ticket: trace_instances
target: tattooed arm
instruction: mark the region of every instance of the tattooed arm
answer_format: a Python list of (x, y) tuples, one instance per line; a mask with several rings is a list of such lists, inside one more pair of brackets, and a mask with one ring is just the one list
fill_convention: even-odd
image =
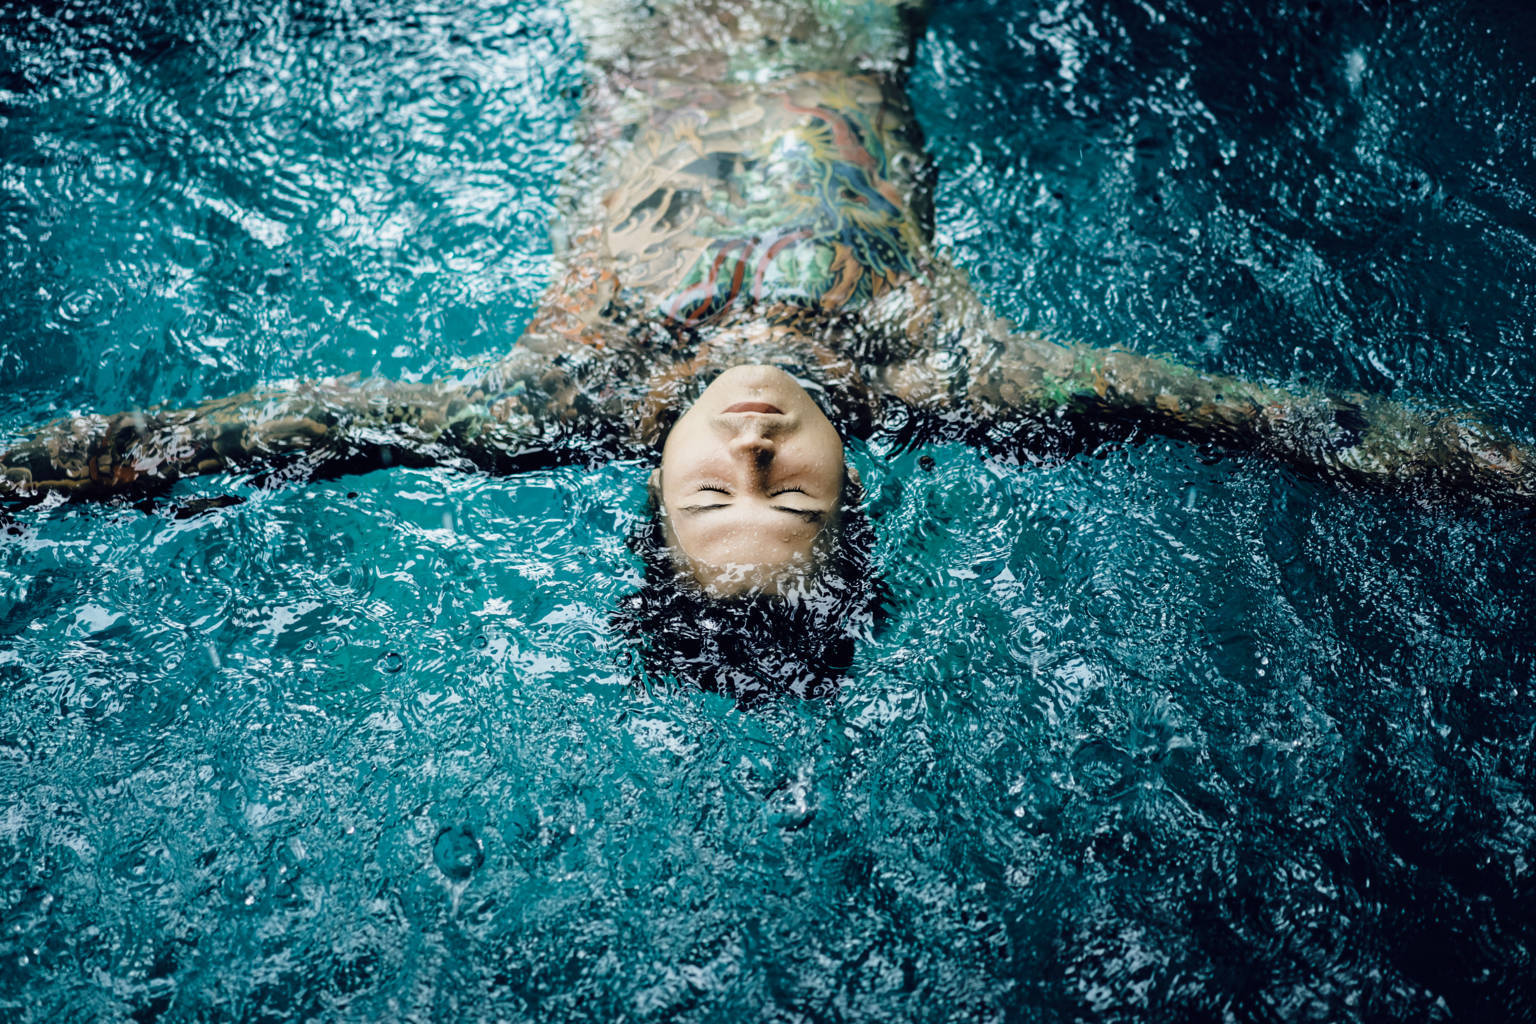
[(935, 286), (932, 298), (942, 312), (932, 334), (948, 336), (940, 351), (890, 367), (884, 376), (886, 390), (917, 408), (944, 409), (965, 405), (979, 440), (993, 448), (1032, 443), (1069, 451), (1102, 439), (1154, 433), (1272, 456), (1304, 473), (1366, 486), (1449, 495), (1478, 495), (1497, 504), (1536, 507), (1536, 452), (1468, 411), (1430, 410), (1376, 397), (1279, 387), (1201, 371), (1169, 359), (1110, 348), (1060, 344), (1033, 333), (1020, 333), (984, 308), (960, 273), (949, 270)]
[(277, 385), (183, 409), (67, 417), (46, 425), (38, 434), (0, 455), (0, 501), (27, 504), (53, 493), (84, 500), (135, 498), (162, 492), (181, 477), (228, 472), (255, 477), (262, 484), (329, 478), (394, 465), (476, 468), (497, 472), (518, 472), (610, 454), (623, 433), (625, 417), (598, 383), (609, 366), (598, 349), (538, 331), (540, 320), (507, 357), (460, 377), (425, 383), (345, 378)]

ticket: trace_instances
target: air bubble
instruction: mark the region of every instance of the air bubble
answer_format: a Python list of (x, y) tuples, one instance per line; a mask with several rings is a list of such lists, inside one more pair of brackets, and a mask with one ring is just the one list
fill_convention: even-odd
[(398, 673), (404, 666), (404, 659), (402, 655), (396, 652), (388, 652), (379, 659), (378, 664), (379, 669), (388, 674)]
[(479, 839), (470, 827), (462, 825), (443, 828), (438, 834), (433, 844), (433, 861), (445, 877), (457, 881), (467, 880), (484, 862), (484, 851)]

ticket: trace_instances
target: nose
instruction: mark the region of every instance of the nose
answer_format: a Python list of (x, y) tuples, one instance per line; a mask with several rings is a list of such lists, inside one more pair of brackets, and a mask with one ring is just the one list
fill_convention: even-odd
[(727, 443), (727, 447), (734, 458), (750, 460), (755, 463), (762, 463), (772, 458), (775, 450), (775, 443), (772, 437), (757, 429), (749, 428), (736, 432)]

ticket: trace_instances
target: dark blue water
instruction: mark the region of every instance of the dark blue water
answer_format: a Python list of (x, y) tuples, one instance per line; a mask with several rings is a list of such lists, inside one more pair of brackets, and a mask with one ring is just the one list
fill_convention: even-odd
[[(1153, 441), (1046, 469), (999, 466), (962, 447), (857, 450), (893, 603), (836, 699), (743, 712), (708, 694), (637, 691), (608, 616), (640, 577), (621, 535), (641, 510), (645, 468), (627, 464), (506, 479), (406, 470), (275, 492), (189, 520), (124, 508), (44, 507), (19, 514), (0, 537), (0, 1009), (15, 1020), (1531, 1020), (1536, 877), (1536, 593), (1531, 521), (1513, 513), (1417, 504), (1295, 480), (1273, 465)], [(1026, 324), (1270, 380), (1310, 380), (1444, 406), (1473, 406), (1528, 439), (1536, 400), (1536, 56), (1531, 15), (1491, 5), (1035, 3), (944, 5), (921, 52), (912, 91), (940, 167), (939, 231), (999, 308)], [(349, 372), (433, 376), (512, 343), (544, 284), (548, 221), (579, 80), (577, 43), (552, 5), (6, 5), (0, 33), (0, 439), (65, 411), (188, 402), (284, 377)]]

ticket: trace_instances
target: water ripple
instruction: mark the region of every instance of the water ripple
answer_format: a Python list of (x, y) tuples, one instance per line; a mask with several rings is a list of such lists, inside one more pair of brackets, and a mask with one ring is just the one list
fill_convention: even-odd
[[(870, 494), (888, 613), (835, 699), (742, 712), (715, 696), (629, 683), (633, 653), (607, 623), (639, 576), (621, 534), (643, 506), (643, 467), (576, 468), (513, 479), (406, 470), (270, 493), (186, 519), (128, 508), (37, 507), (0, 526), (0, 767), (12, 793), (0, 830), (1, 1011), (12, 1016), (699, 1020), (756, 1014), (857, 1019), (1495, 1019), (1527, 1011), (1532, 742), (1528, 524), (1475, 510), (1435, 511), (1288, 478), (1267, 465), (1156, 442), (1049, 467), (1006, 468), (952, 444), (910, 452), (894, 443), (856, 456)], [(913, 87), (941, 169), (940, 228), (1004, 311), (1075, 337), (1173, 353), (1202, 366), (1495, 405), (1516, 425), (1531, 420), (1532, 203), (1518, 144), (1533, 121), (1523, 82), (1475, 6), (1431, 4), (1411, 17), (1293, 2), (1273, 11), (962, 1), (936, 12)], [(352, 371), (421, 374), (501, 346), (538, 297), (575, 72), (571, 36), (559, 8), (291, 4), (193, 13), (76, 1), (24, 23), (0, 14), (17, 75), (6, 81), (0, 253), (17, 284), (3, 314), (0, 367), (31, 366), (6, 437), (67, 411), (199, 400), (280, 377)], [(239, 482), (217, 477), (185, 482), (187, 496), (218, 496)]]
[(111, 321), (121, 302), (121, 294), (117, 286), (110, 281), (102, 280), (74, 285), (67, 290), (58, 301), (57, 314), (60, 321), (69, 326), (84, 327), (100, 327)]

